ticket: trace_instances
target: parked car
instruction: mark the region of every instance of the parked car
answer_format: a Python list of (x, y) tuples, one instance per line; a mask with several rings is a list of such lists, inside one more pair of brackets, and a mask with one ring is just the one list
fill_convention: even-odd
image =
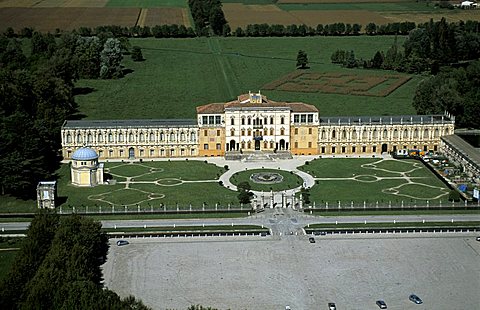
[(387, 305), (386, 305), (385, 301), (381, 300), (377, 300), (376, 303), (377, 306), (381, 309), (387, 309)]
[(423, 302), (417, 295), (413, 294), (412, 293), (409, 297), (409, 300), (415, 303), (416, 304), (422, 304)]
[(285, 310), (291, 310), (291, 307), (287, 305), (286, 307), (285, 305)]
[(126, 240), (118, 240), (117, 242), (117, 246), (122, 246), (127, 245), (130, 243)]
[(315, 243), (315, 241), (314, 237), (309, 237), (309, 242), (311, 243)]
[(336, 310), (336, 306), (335, 303), (328, 303), (328, 309), (331, 310)]
[(476, 240), (479, 241), (480, 241), (480, 236), (476, 237)]

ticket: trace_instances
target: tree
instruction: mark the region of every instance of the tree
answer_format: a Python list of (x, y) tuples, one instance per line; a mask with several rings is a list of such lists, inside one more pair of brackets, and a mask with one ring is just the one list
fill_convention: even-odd
[(307, 53), (305, 51), (301, 50), (299, 50), (297, 56), (297, 61), (296, 66), (297, 68), (300, 67), (300, 69), (304, 69), (307, 67), (308, 61)]
[(353, 50), (349, 52), (346, 52), (345, 61), (345, 66), (348, 68), (353, 68), (358, 66), (357, 60), (356, 60), (354, 51)]
[(367, 24), (367, 25), (365, 29), (366, 34), (371, 35), (375, 35), (377, 30), (377, 27), (375, 23), (371, 23)]
[(133, 61), (142, 61), (144, 60), (141, 49), (139, 46), (133, 46), (132, 49), (131, 56)]
[(372, 67), (377, 69), (381, 68), (382, 65), (384, 60), (383, 52), (377, 51), (372, 60)]
[(118, 39), (112, 38), (106, 40), (100, 56), (101, 63), (100, 70), (100, 77), (104, 79), (117, 78), (122, 76), (122, 71), (120, 65), (123, 56), (121, 51), (120, 42)]

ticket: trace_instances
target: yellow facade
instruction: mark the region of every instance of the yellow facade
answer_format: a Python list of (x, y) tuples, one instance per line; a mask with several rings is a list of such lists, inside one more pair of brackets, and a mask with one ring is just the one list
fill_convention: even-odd
[(442, 136), (453, 134), (455, 119), (449, 115), (371, 116), (321, 117), (318, 110), (315, 106), (299, 102), (280, 102), (269, 100), (258, 92), (241, 95), (235, 100), (224, 103), (213, 103), (197, 107), (197, 120), (128, 120), (94, 121), (66, 121), (62, 129), (62, 150), (64, 159), (71, 159), (73, 152), (84, 144), (95, 150), (101, 159), (146, 159), (182, 157), (224, 156), (231, 153), (268, 152), (285, 151), (295, 155), (371, 155), (397, 151), (403, 149), (425, 151), (439, 151)]

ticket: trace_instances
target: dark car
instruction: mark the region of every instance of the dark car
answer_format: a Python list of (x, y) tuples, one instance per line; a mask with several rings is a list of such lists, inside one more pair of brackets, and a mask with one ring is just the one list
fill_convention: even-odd
[(415, 303), (416, 304), (422, 304), (423, 302), (417, 295), (413, 294), (412, 293), (409, 297), (409, 300)]
[(387, 309), (387, 305), (386, 305), (385, 301), (381, 300), (377, 300), (376, 303), (377, 306), (381, 309)]
[(331, 310), (336, 310), (336, 306), (335, 303), (328, 303), (328, 309)]
[(117, 246), (122, 246), (127, 245), (130, 243), (126, 240), (118, 240), (117, 242)]
[(314, 237), (310, 237), (309, 240), (310, 243), (315, 243), (315, 241)]

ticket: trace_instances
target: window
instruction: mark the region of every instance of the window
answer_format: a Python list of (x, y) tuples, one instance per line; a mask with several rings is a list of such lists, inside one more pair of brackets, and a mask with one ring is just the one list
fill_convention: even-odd
[(71, 143), (72, 142), (72, 138), (70, 134), (67, 134), (66, 138), (67, 142), (67, 143)]
[(365, 153), (366, 151), (366, 146), (362, 146), (362, 152)]
[(141, 142), (145, 142), (143, 141), (145, 140), (144, 133), (140, 133), (139, 137), (139, 141)]
[(155, 138), (155, 136), (153, 132), (151, 134), (150, 132), (149, 138), (150, 142), (154, 142)]
[(362, 133), (362, 139), (367, 139), (367, 136), (368, 134), (366, 130), (365, 129)]
[(114, 134), (110, 133), (108, 135), (108, 142), (113, 142), (113, 135)]
[(180, 134), (180, 139), (181, 141), (185, 141), (185, 134), (186, 133), (182, 132)]
[(280, 120), (280, 124), (284, 124), (284, 117), (282, 116)]
[(144, 156), (144, 150), (142, 149), (140, 149), (140, 155), (141, 157)]
[(281, 128), (280, 133), (280, 135), (284, 135), (285, 133), (285, 132), (284, 128)]
[(170, 156), (174, 156), (175, 154), (175, 149), (171, 149), (170, 152)]
[(334, 129), (332, 132), (332, 139), (335, 139), (336, 137), (336, 132)]
[(266, 116), (264, 119), (264, 124), (266, 125), (268, 123), (268, 119)]
[(297, 123), (299, 122), (299, 116), (300, 115), (296, 114), (294, 116), (294, 122)]
[(424, 139), (428, 139), (429, 131), (430, 130), (426, 129), (424, 131), (423, 137), (424, 135)]
[(274, 124), (274, 118), (272, 117), (270, 117), (270, 123), (271, 125)]
[(310, 134), (311, 135), (313, 131), (312, 128), (309, 128), (308, 130), (308, 134)]
[(209, 124), (212, 125), (215, 123), (214, 118), (214, 116), (209, 116)]
[(195, 155), (195, 149), (191, 149), (190, 151), (190, 155)]
[(248, 136), (251, 136), (252, 132), (251, 133), (251, 129), (248, 129)]
[(343, 130), (342, 133), (342, 138), (345, 139), (346, 139), (347, 135), (347, 134), (346, 130)]
[(243, 116), (241, 119), (241, 125), (245, 125), (245, 119)]
[(439, 130), (437, 129), (436, 128), (434, 132), (434, 136), (436, 139), (439, 135)]
[(150, 149), (150, 156), (153, 157), (155, 153), (154, 149)]
[(175, 137), (175, 133), (171, 132), (170, 135), (170, 141), (175, 141), (176, 140)]
[(325, 130), (322, 130), (321, 135), (321, 139), (325, 139), (326, 138), (326, 134)]
[(267, 149), (268, 148), (268, 144), (265, 140), (264, 142), (264, 148)]
[(414, 138), (418, 138), (418, 129), (415, 129), (414, 132), (413, 136)]
[(82, 137), (80, 133), (78, 134), (77, 135), (77, 143), (82, 143), (83, 139), (82, 141)]
[(119, 156), (122, 157), (123, 157), (124, 150), (122, 149), (120, 149), (119, 152)]
[(165, 156), (165, 151), (166, 150), (162, 149), (160, 151), (160, 156)]
[(109, 150), (109, 157), (113, 157), (113, 150)]
[(247, 120), (247, 124), (250, 125), (251, 125), (251, 120), (250, 116)]
[(313, 114), (308, 114), (308, 122), (311, 123), (313, 122)]
[(103, 157), (103, 150), (99, 150), (99, 157)]
[(220, 136), (220, 130), (217, 130), (216, 134), (218, 135), (216, 136)]
[(372, 146), (372, 152), (375, 153), (376, 151), (376, 146)]
[(235, 129), (232, 128), (230, 131), (230, 136), (234, 136), (235, 134)]
[(221, 145), (222, 144), (218, 143), (216, 145), (216, 150), (221, 150)]
[(393, 136), (394, 138), (398, 138), (398, 130), (396, 129), (394, 129)]
[(204, 150), (208, 150), (208, 144), (204, 144)]
[(342, 153), (345, 153), (346, 151), (346, 147), (344, 146), (343, 145), (341, 151), (342, 149)]
[(336, 148), (334, 145), (332, 148), (332, 153), (335, 153), (336, 152)]
[(231, 125), (235, 125), (235, 123), (234, 118), (231, 118)]
[(434, 150), (436, 153), (437, 149), (437, 145), (434, 146)]
[(164, 134), (162, 131), (160, 134), (160, 141), (164, 141)]
[(134, 137), (133, 133), (130, 133), (129, 136), (129, 142), (133, 142), (134, 141)]
[(250, 149), (251, 148), (251, 144), (250, 140), (247, 144), (247, 148)]
[(403, 136), (404, 138), (408, 138), (408, 130), (406, 129), (405, 128)]
[(378, 133), (376, 129), (374, 129), (373, 132), (373, 138), (376, 139), (378, 138)]
[(245, 136), (245, 131), (243, 128), (241, 131), (241, 136)]
[(221, 116), (217, 115), (219, 116), (215, 116), (215, 124), (221, 124)]
[(195, 142), (196, 140), (196, 133), (195, 132), (191, 132), (190, 136), (190, 140), (191, 142)]
[(204, 130), (204, 136), (208, 136), (208, 130)]
[(119, 142), (123, 142), (123, 135), (121, 132), (118, 136), (118, 140)]
[(93, 139), (92, 140), (92, 135), (89, 133), (88, 132), (87, 139), (87, 143), (92, 143)]
[(270, 148), (272, 148), (273, 150), (274, 146), (274, 142), (272, 141), (270, 141)]
[(272, 127), (270, 130), (270, 135), (273, 136), (274, 134), (274, 130)]
[(383, 134), (383, 138), (387, 138), (388, 136), (388, 131), (385, 129), (384, 128)]
[(181, 149), (180, 152), (180, 154), (181, 156), (185, 156), (185, 149)]
[(294, 131), (295, 134), (298, 134), (298, 128), (295, 128)]
[(321, 148), (321, 153), (324, 154), (325, 152), (325, 148), (323, 145)]
[(424, 151), (426, 152), (428, 150), (428, 146), (426, 145), (424, 145), (423, 150)]
[(263, 133), (263, 135), (266, 135), (264, 136), (268, 135), (268, 129), (266, 128), (264, 128)]
[(312, 142), (308, 142), (308, 148), (311, 148), (312, 146)]
[(298, 142), (294, 142), (294, 147), (297, 148), (298, 148)]
[(301, 114), (301, 121), (302, 123), (306, 123), (306, 114)]
[(352, 133), (352, 139), (357, 139), (357, 131), (354, 129)]
[(356, 147), (354, 146), (352, 146), (352, 153), (355, 153), (356, 151)]
[(205, 125), (208, 123), (208, 117), (206, 116), (202, 116), (202, 124)]

